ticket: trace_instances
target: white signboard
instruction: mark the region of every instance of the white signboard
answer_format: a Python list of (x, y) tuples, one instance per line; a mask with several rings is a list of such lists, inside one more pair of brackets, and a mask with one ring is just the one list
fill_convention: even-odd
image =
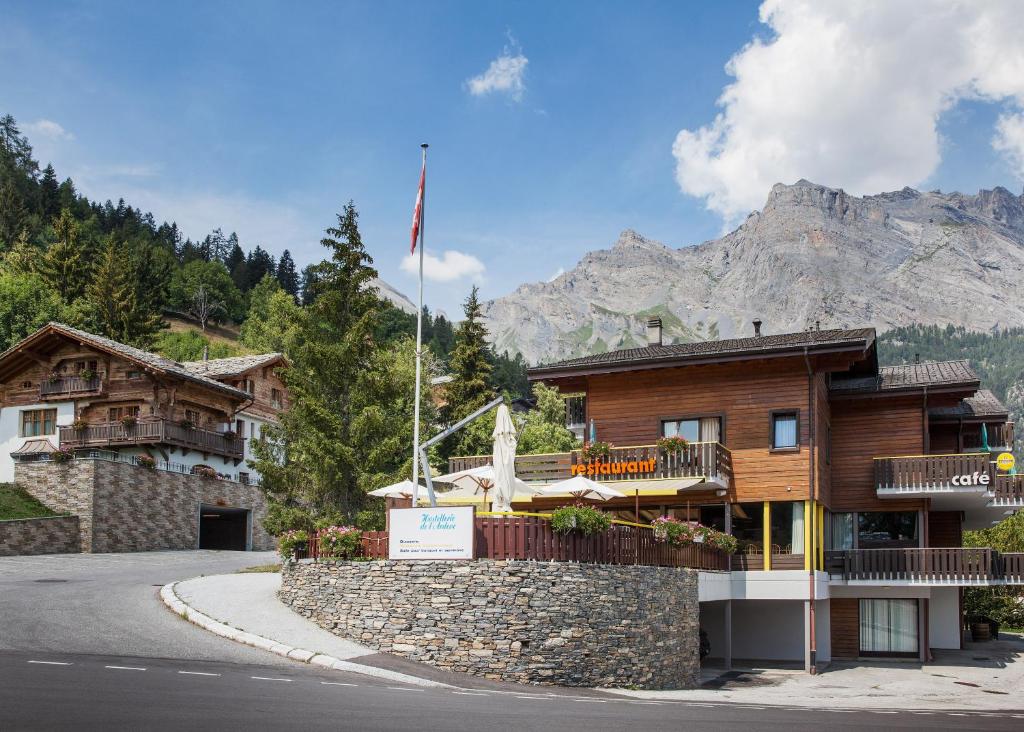
[(391, 509), (389, 527), (389, 559), (415, 560), (420, 559), (474, 559), (474, 506), (461, 506), (456, 507), (412, 508)]

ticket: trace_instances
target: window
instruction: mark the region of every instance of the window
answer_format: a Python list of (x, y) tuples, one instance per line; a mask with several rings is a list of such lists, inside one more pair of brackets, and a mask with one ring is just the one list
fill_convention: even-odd
[(191, 423), (194, 427), (198, 427), (200, 424), (200, 415), (199, 411), (192, 409), (185, 409), (184, 412), (185, 416), (185, 420)]
[(140, 408), (137, 404), (132, 406), (126, 406), (112, 407), (108, 408), (108, 422), (117, 422), (126, 417), (133, 417), (138, 418), (140, 413)]
[(282, 408), (281, 392), (275, 388), (271, 388), (271, 403), (272, 407), (277, 408)]
[(256, 422), (250, 422), (249, 425), (250, 431), (249, 435), (250, 439), (255, 439), (256, 435)]
[(245, 379), (245, 391), (250, 394), (255, 394), (255, 384), (254, 380), (250, 379)]
[(773, 554), (804, 554), (804, 505), (802, 501), (787, 501), (785, 502), (771, 502), (770, 507), (771, 541)]
[(858, 549), (882, 548), (913, 548), (919, 546), (917, 527), (918, 512), (864, 512), (858, 514)]
[(854, 548), (854, 513), (831, 513), (829, 516), (829, 539), (828, 546), (829, 550), (848, 550)]
[(903, 655), (912, 656), (918, 654), (918, 605), (916, 599), (861, 599), (859, 604), (860, 616), (860, 653), (867, 655)]
[(238, 478), (239, 482), (246, 485), (250, 484), (250, 474), (247, 472), (238, 472)]
[(234, 430), (239, 437), (244, 438), (245, 434), (245, 421), (239, 418), (236, 422), (236, 426), (235, 430)]
[(127, 370), (126, 373), (126, 378), (130, 380), (141, 379), (143, 376), (142, 372), (137, 370)]
[(721, 442), (721, 417), (715, 416), (690, 418), (675, 420), (662, 420), (662, 437), (668, 437), (681, 436), (689, 442)]
[(794, 412), (778, 412), (771, 415), (771, 450), (791, 450), (798, 449), (798, 414)]
[(56, 433), (56, 409), (44, 409), (40, 410), (27, 410), (22, 412), (21, 431), (21, 437), (32, 437), (44, 435), (50, 435)]
[(763, 502), (758, 502), (751, 503), (733, 504), (731, 509), (732, 517), (732, 535), (738, 539), (739, 553), (759, 553), (763, 551)]

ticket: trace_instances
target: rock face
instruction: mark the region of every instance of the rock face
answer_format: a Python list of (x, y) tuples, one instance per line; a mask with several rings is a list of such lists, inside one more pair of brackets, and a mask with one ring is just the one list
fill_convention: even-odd
[(732, 337), (752, 334), (751, 320), (760, 316), (766, 333), (798, 331), (820, 322), (822, 328), (875, 325), (879, 330), (912, 323), (961, 325), (973, 331), (1024, 323), (1024, 198), (1001, 188), (973, 195), (918, 192), (912, 189), (861, 197), (801, 180), (793, 185), (774, 185), (763, 210), (751, 214), (739, 228), (719, 239), (676, 250), (626, 229), (611, 249), (590, 252), (572, 269), (550, 282), (525, 284), (511, 294), (484, 304), (487, 324), (497, 351), (521, 352), (532, 363), (644, 344), (645, 321), (653, 315), (663, 318), (666, 342)]
[(407, 313), (415, 315), (417, 311), (416, 305), (404, 294), (380, 278), (373, 278), (371, 284), (377, 291), (379, 297), (391, 302), (397, 308)]
[(285, 562), (279, 598), (295, 611), (333, 633), (380, 650), (449, 670), (520, 683), (553, 683), (576, 686), (633, 686), (652, 689), (681, 688), (697, 684), (699, 673), (698, 571), (683, 568), (530, 561), (354, 561)]

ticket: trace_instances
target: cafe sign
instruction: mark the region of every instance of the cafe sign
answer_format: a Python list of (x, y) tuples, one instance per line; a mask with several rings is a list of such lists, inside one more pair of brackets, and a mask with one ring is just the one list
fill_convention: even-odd
[(391, 509), (389, 521), (389, 560), (454, 560), (474, 558), (474, 506), (461, 506), (459, 507), (400, 508)]

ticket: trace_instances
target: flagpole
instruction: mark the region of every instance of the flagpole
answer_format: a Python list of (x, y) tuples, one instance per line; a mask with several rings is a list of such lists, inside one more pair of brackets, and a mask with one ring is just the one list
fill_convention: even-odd
[[(420, 407), (421, 395), (422, 326), (423, 298), (424, 228), (423, 224), (425, 217), (425, 171), (423, 177), (423, 189), (421, 207), (419, 218), (419, 274), (416, 343), (414, 414), (413, 477), (413, 508), (418, 506), (419, 485), (418, 481), (419, 473)], [(424, 171), (428, 144), (424, 142), (421, 146), (422, 152), (422, 165)]]

